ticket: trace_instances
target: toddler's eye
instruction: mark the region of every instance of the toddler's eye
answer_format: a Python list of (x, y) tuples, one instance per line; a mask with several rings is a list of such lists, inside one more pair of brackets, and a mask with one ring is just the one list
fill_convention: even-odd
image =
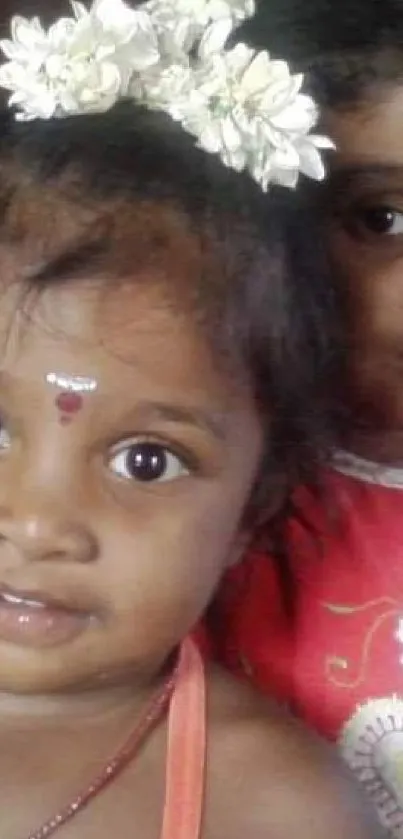
[(376, 206), (369, 208), (360, 210), (356, 212), (353, 223), (357, 228), (359, 232), (380, 236), (397, 236), (403, 234), (403, 213), (385, 206)]
[(161, 444), (149, 442), (137, 442), (120, 449), (109, 461), (109, 465), (113, 472), (120, 477), (144, 483), (158, 482), (159, 483), (171, 481), (189, 474), (189, 471), (179, 457), (174, 454)]

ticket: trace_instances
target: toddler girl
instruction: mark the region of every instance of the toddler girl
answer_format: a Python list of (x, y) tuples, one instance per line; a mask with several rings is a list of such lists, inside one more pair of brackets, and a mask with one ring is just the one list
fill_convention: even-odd
[(326, 442), (320, 408), (325, 389), (314, 382), (327, 367), (328, 346), (323, 325), (333, 317), (332, 290), (324, 291), (302, 190), (294, 190), (300, 170), (320, 178), (324, 171), (318, 148), (327, 142), (311, 134), (317, 111), (286, 66), (243, 46), (223, 47), (239, 20), (254, 10), (250, 0), (192, 2), (152, 0), (137, 11), (119, 0), (96, 0), (90, 10), (74, 1), (73, 14), (44, 31), (38, 19), (13, 18), (0, 84), (13, 93), (0, 115), (1, 415), (0, 446), (0, 832), (3, 839), (119, 836), (146, 839), (236, 839), (378, 837), (378, 828), (345, 774), (323, 746), (274, 707), (214, 669), (206, 671), (192, 635), (226, 568), (237, 560), (262, 516), (284, 504), (289, 486), (310, 473)]

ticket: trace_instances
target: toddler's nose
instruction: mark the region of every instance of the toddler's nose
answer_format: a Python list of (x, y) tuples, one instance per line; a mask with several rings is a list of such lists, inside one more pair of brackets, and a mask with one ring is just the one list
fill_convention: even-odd
[(46, 500), (42, 499), (38, 496), (19, 494), (18, 501), (0, 507), (0, 544), (5, 541), (9, 543), (27, 560), (61, 560), (67, 562), (76, 562), (85, 563), (94, 560), (97, 556), (97, 543), (91, 531), (80, 522), (70, 518), (57, 508), (50, 498)]

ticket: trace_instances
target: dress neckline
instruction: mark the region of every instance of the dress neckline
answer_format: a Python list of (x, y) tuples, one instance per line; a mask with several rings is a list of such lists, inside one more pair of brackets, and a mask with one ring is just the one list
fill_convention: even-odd
[(337, 450), (334, 454), (332, 460), (332, 468), (337, 472), (356, 479), (363, 482), (388, 488), (403, 490), (403, 468), (396, 467), (378, 463), (368, 460), (345, 450)]

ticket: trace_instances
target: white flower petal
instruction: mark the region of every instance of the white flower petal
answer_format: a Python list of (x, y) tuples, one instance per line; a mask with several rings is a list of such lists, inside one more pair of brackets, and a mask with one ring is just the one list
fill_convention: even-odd
[(312, 179), (319, 181), (323, 180), (325, 173), (325, 169), (322, 157), (315, 145), (306, 140), (298, 146), (300, 162), (299, 166), (300, 172)]
[(111, 63), (105, 63), (99, 68), (100, 86), (100, 90), (104, 92), (112, 93), (117, 96), (122, 86), (122, 78), (120, 70), (118, 66)]
[(19, 91), (13, 92), (10, 96), (8, 102), (9, 106), (12, 107), (16, 106), (20, 107), (25, 103), (26, 99), (26, 93), (20, 89)]
[(77, 21), (86, 18), (88, 15), (88, 11), (86, 7), (82, 2), (78, 2), (78, 0), (70, 0), (73, 11)]
[(294, 105), (296, 97), (294, 91), (294, 87), (291, 80), (283, 79), (276, 79), (269, 84), (265, 92), (262, 94), (261, 103), (261, 108), (265, 113), (267, 118), (273, 120), (276, 116), (281, 114), (286, 107)]
[(291, 132), (297, 134), (307, 134), (317, 122), (317, 112), (314, 106), (307, 109), (305, 102), (300, 102), (298, 97), (297, 101), (285, 106), (283, 110), (271, 117), (271, 123), (277, 129), (286, 132)]
[(231, 116), (229, 116), (223, 120), (220, 123), (222, 139), (226, 150), (233, 152), (238, 151), (242, 146), (242, 137)]
[(0, 87), (1, 87), (7, 90), (14, 90), (14, 87), (18, 87), (18, 84), (15, 84), (15, 66), (12, 62), (1, 65), (0, 68)]
[(310, 137), (311, 142), (313, 142), (318, 149), (329, 150), (336, 150), (337, 146), (330, 138), (321, 135), (311, 134)]
[(34, 118), (49, 119), (56, 115), (57, 102), (53, 96), (44, 92), (43, 94), (34, 98), (30, 98), (28, 109), (28, 113), (30, 114), (30, 118)]
[(18, 90), (19, 87), (23, 89), (27, 81), (27, 75), (25, 69), (21, 65), (10, 62), (0, 66), (0, 86), (1, 86), (9, 90)]
[(267, 90), (267, 86), (270, 81), (270, 61), (269, 54), (263, 51), (255, 54), (245, 72), (242, 81), (242, 86), (245, 92), (245, 93), (258, 94)]
[(255, 139), (259, 128), (259, 121), (250, 117), (242, 106), (238, 105), (232, 109), (231, 118), (239, 133), (245, 136), (245, 137), (249, 135)]
[(3, 53), (8, 60), (13, 61), (18, 61), (21, 54), (21, 49), (20, 45), (15, 44), (12, 40), (4, 39), (0, 40), (0, 41), (0, 48)]
[(295, 167), (290, 169), (278, 169), (274, 168), (272, 174), (272, 182), (284, 187), (291, 189), (295, 189), (298, 183), (299, 179), (299, 168)]
[(172, 60), (176, 58), (179, 60), (186, 60), (187, 56), (200, 36), (200, 29), (193, 21), (188, 18), (181, 18), (174, 27), (166, 28), (163, 32), (159, 33), (160, 43), (163, 54)]
[(211, 20), (218, 20), (230, 17), (233, 21), (240, 22), (254, 15), (255, 11), (255, 4), (254, 0), (229, 0), (211, 0), (208, 4), (208, 12)]
[(212, 123), (204, 128), (199, 138), (199, 145), (206, 151), (210, 153), (219, 153), (222, 149), (222, 141), (221, 132), (218, 124)]
[(233, 150), (229, 150), (224, 146), (221, 154), (221, 158), (225, 164), (227, 166), (239, 172), (245, 169), (246, 165), (246, 155), (244, 149)]
[(206, 59), (215, 53), (219, 53), (223, 50), (226, 43), (233, 28), (232, 22), (230, 18), (223, 18), (212, 24), (206, 29), (199, 46), (199, 55), (202, 60)]
[(91, 17), (95, 18), (100, 22), (102, 26), (108, 29), (122, 29), (126, 28), (130, 29), (137, 24), (138, 14), (143, 15), (145, 14), (132, 9), (122, 0), (94, 0), (90, 13)]
[(270, 66), (270, 80), (274, 81), (278, 80), (282, 80), (289, 81), (292, 79), (300, 79), (300, 76), (292, 76), (290, 73), (289, 67), (286, 61), (278, 59), (271, 59)]
[(46, 52), (53, 51), (64, 52), (69, 45), (71, 39), (75, 36), (77, 24), (72, 19), (62, 18), (49, 28)]
[(234, 73), (243, 74), (249, 66), (249, 65), (255, 54), (255, 51), (247, 45), (242, 43), (238, 43), (231, 50), (227, 50), (223, 55), (223, 62), (228, 68), (230, 72)]
[(44, 40), (46, 39), (46, 35), (37, 17), (30, 20), (17, 15), (12, 19), (11, 26), (12, 39), (29, 50), (43, 44)]

